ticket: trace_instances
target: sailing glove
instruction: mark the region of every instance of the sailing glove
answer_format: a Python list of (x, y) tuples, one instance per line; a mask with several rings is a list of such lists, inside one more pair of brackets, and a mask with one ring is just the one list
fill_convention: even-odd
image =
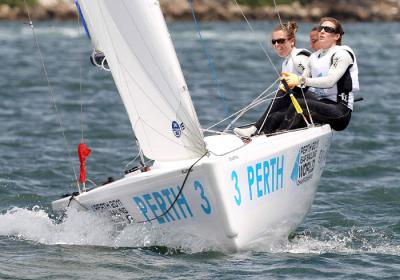
[(298, 76), (292, 73), (286, 72), (282, 72), (282, 76), (281, 79), (284, 79), (287, 83), (290, 89), (292, 89), (296, 86), (300, 86), (301, 82), (301, 77)]
[(280, 82), (279, 89), (279, 90), (283, 91), (285, 94), (287, 92), (285, 86), (281, 83)]

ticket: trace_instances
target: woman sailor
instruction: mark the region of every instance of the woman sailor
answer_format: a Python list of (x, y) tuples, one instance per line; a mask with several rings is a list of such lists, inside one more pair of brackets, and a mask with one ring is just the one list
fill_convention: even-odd
[[(302, 75), (309, 61), (310, 52), (305, 49), (300, 49), (296, 48), (296, 41), (295, 34), (298, 28), (297, 24), (294, 22), (287, 22), (289, 23), (279, 25), (273, 30), (271, 43), (274, 49), (279, 56), (285, 58), (282, 64), (282, 72), (293, 73), (298, 76)], [(284, 91), (279, 90), (274, 102), (270, 105), (262, 116), (254, 125), (247, 128), (235, 128), (234, 131), (237, 135), (244, 137), (248, 137), (254, 134), (262, 132), (269, 133), (269, 127), (277, 125), (272, 124), (280, 123), (285, 115), (285, 113), (291, 102), (289, 96)], [(302, 98), (302, 90), (298, 87), (294, 87), (295, 95), (300, 98)], [(266, 117), (268, 113), (268, 119)]]
[[(339, 131), (345, 129), (349, 123), (353, 107), (354, 97), (354, 92), (359, 91), (358, 68), (356, 58), (354, 52), (350, 47), (341, 45), (342, 37), (344, 33), (343, 29), (339, 21), (333, 18), (327, 17), (321, 19), (319, 29), (319, 42), (321, 49), (310, 56), (309, 63), (302, 76), (292, 73), (285, 72), (281, 75), (291, 88), (298, 86), (303, 87), (311, 87), (315, 94), (318, 100), (306, 100), (312, 117), (315, 122), (325, 124), (330, 124), (333, 129)], [(305, 125), (302, 116), (296, 113), (294, 106), (290, 105), (289, 109), (286, 114), (278, 129), (291, 129), (300, 127)], [(305, 110), (305, 101), (300, 99), (299, 102), (301, 107)]]

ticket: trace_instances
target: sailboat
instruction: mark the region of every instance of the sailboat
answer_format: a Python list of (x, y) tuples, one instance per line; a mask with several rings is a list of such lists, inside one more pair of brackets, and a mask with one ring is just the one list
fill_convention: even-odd
[(268, 137), (260, 135), (244, 140), (232, 133), (204, 136), (194, 107), (158, 1), (140, 1), (78, 0), (79, 8), (94, 48), (103, 53), (127, 112), (133, 130), (144, 156), (153, 160), (153, 164), (129, 173), (119, 180), (54, 201), (52, 205), (54, 211), (72, 207), (109, 216), (114, 223), (121, 225), (140, 223), (147, 223), (165, 230), (171, 229), (197, 236), (231, 250), (239, 250), (252, 246), (261, 240), (267, 242), (286, 237), (300, 225), (311, 207), (324, 167), (331, 140), (332, 131), (329, 125), (317, 125)]

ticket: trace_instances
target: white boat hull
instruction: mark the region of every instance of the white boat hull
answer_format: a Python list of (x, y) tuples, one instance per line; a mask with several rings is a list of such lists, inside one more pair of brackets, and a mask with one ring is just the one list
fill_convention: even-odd
[[(287, 237), (303, 220), (310, 208), (325, 165), (326, 156), (330, 146), (332, 133), (329, 125), (325, 125), (268, 137), (263, 136), (253, 137), (251, 143), (245, 144), (237, 137), (232, 135), (211, 136), (205, 138), (210, 153), (198, 162), (188, 176), (181, 194), (176, 198), (189, 168), (196, 160), (162, 163), (155, 163), (150, 171), (138, 174), (130, 174), (119, 180), (94, 189), (75, 197), (70, 204), (78, 207), (109, 214), (114, 222), (122, 224), (138, 222), (153, 219), (152, 224), (160, 228), (177, 230), (200, 237), (228, 249), (238, 250), (255, 245), (260, 242), (272, 242)], [(70, 201), (68, 197), (53, 202), (53, 210), (63, 210)], [(174, 206), (165, 214), (166, 210), (176, 200)]]

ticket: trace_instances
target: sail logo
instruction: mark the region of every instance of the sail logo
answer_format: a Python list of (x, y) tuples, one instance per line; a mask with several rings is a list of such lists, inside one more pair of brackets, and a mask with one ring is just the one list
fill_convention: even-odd
[(297, 154), (296, 159), (294, 163), (290, 179), (298, 185), (300, 185), (312, 179), (318, 152), (319, 140), (317, 140), (309, 144), (302, 146)]
[(172, 124), (172, 130), (174, 135), (178, 138), (182, 135), (182, 132), (185, 128), (183, 123), (179, 124), (178, 123), (177, 121), (173, 121)]

